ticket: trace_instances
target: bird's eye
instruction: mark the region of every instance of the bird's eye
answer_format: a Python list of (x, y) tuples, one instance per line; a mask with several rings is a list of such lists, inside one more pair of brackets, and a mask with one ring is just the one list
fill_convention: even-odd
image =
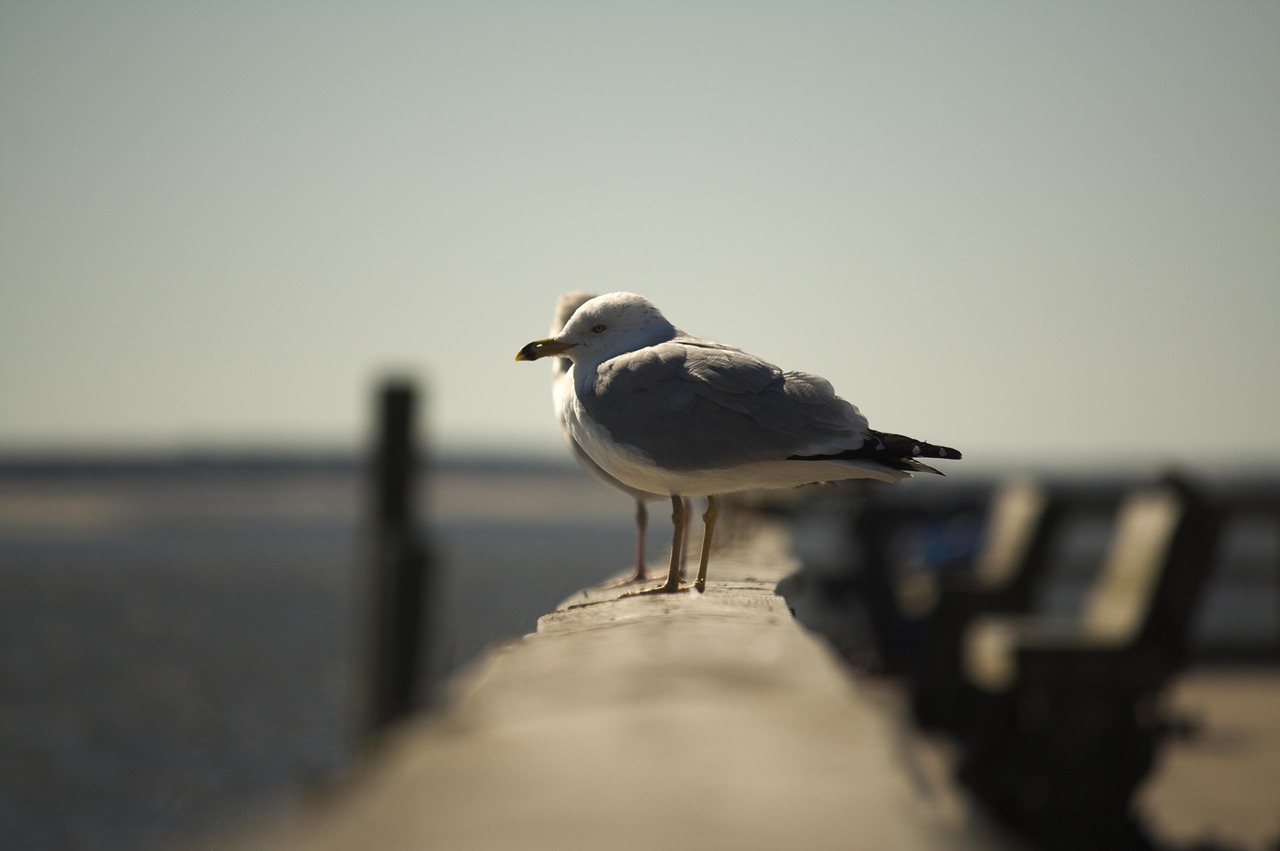
[(591, 328), (592, 332), (598, 334), (606, 330), (607, 326), (603, 324), (596, 324)]

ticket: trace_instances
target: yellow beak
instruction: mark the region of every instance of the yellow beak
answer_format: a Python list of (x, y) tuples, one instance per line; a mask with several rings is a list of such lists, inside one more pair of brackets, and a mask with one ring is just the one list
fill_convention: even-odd
[(544, 339), (529, 343), (518, 351), (515, 358), (516, 361), (531, 361), (550, 356), (557, 356), (578, 344), (559, 342), (553, 339)]

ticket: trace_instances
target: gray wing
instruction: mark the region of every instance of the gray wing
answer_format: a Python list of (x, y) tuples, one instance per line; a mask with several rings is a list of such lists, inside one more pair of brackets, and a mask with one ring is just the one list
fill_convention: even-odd
[(601, 365), (591, 387), (578, 395), (588, 414), (618, 441), (635, 446), (669, 469), (724, 468), (755, 461), (784, 460), (793, 455), (817, 454), (855, 448), (863, 443), (867, 423), (854, 406), (836, 396), (829, 382), (813, 374), (783, 371), (762, 359), (728, 346), (685, 337), (622, 355)]

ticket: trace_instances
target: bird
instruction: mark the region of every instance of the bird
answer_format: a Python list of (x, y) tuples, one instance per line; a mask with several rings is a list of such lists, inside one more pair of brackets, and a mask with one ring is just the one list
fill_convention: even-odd
[[(572, 397), (572, 383), (571, 362), (563, 358), (555, 358), (552, 373), (552, 390), (553, 404), (559, 426), (570, 452), (583, 468), (603, 483), (632, 497), (636, 503), (635, 522), (636, 526), (635, 569), (630, 582), (641, 582), (648, 578), (645, 557), (645, 540), (648, 518), (646, 502), (664, 498), (666, 494), (645, 492), (625, 484), (600, 467), (573, 437), (569, 429), (566, 405)], [(557, 300), (550, 331), (552, 335), (559, 333), (572, 315), (581, 305), (598, 295), (591, 292), (574, 291), (563, 293)], [(687, 515), (687, 505), (683, 508)]]
[[(863, 478), (895, 483), (914, 473), (943, 474), (919, 459), (960, 460), (960, 451), (902, 435), (872, 429), (858, 408), (837, 395), (829, 380), (808, 372), (786, 371), (737, 347), (704, 339), (677, 329), (648, 298), (633, 293), (617, 292), (594, 297), (580, 306), (557, 334), (525, 344), (516, 354), (516, 362), (553, 357), (568, 359), (570, 384), (561, 404), (567, 433), (602, 470), (634, 490), (670, 496), (674, 531), (670, 566), (665, 584), (624, 595), (705, 591), (709, 557), (718, 511), (715, 496), (747, 489), (792, 487), (806, 484)], [(682, 497), (707, 497), (698, 574), (692, 585), (681, 584), (678, 557), (685, 524)]]

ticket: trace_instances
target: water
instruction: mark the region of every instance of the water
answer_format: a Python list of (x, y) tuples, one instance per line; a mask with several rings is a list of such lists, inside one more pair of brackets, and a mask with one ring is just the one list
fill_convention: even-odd
[[(0, 479), (0, 831), (5, 849), (125, 849), (167, 844), (176, 837), (218, 832), (264, 811), (288, 805), (342, 774), (352, 761), (349, 694), (363, 480), (352, 464), (213, 463), (207, 462), (7, 470)], [(631, 504), (570, 467), (455, 463), (429, 476), (425, 512), (440, 565), (440, 600), (432, 631), (433, 654), (423, 678), (442, 678), (495, 642), (533, 630), (537, 618), (570, 594), (626, 567), (632, 554)]]

